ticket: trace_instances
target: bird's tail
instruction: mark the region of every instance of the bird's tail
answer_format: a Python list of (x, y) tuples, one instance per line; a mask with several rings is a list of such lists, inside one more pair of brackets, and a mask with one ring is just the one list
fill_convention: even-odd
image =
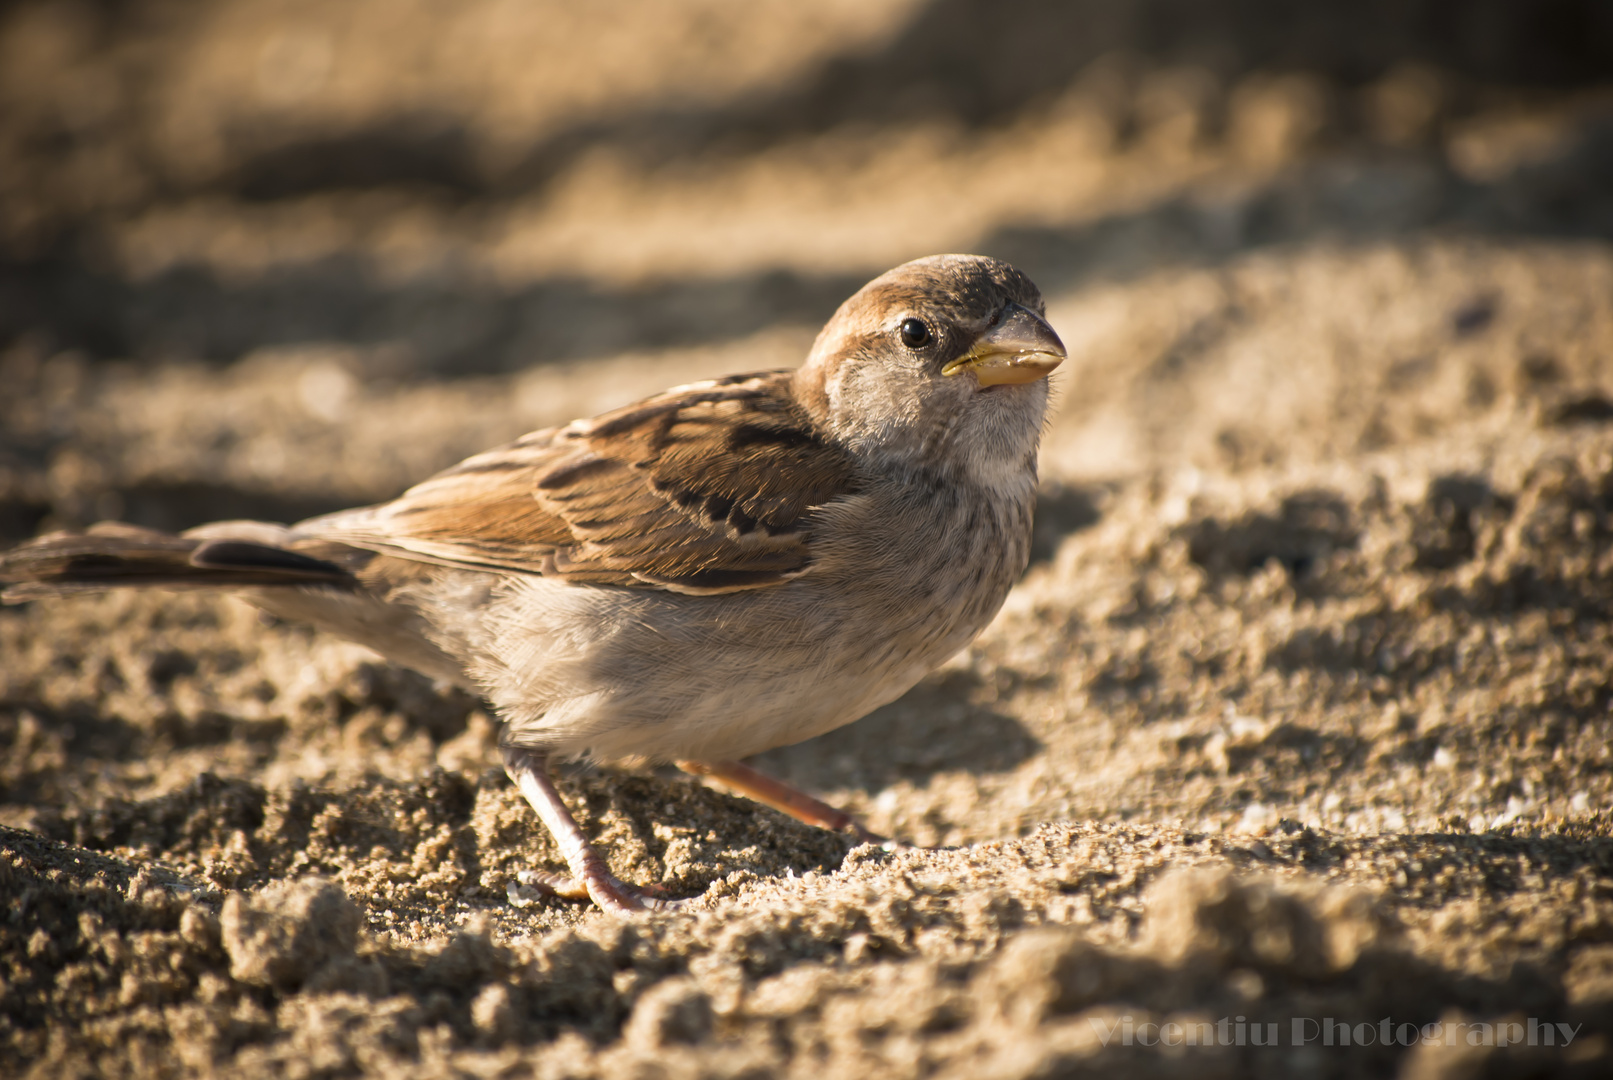
[(81, 534), (59, 533), (41, 537), (0, 555), (0, 601), (17, 602), (52, 596), (130, 586), (174, 588), (245, 588), (282, 585), (314, 585), (352, 587), (356, 579), (340, 565), (275, 545), (272, 538), (289, 535), (283, 528), (253, 522), (222, 523), (179, 536), (117, 523), (102, 523)]

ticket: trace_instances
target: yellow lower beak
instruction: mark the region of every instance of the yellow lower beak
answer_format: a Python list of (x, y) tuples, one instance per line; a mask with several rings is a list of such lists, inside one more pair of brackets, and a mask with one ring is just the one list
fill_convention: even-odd
[(982, 387), (1009, 384), (1027, 384), (1044, 378), (1068, 356), (1060, 339), (1044, 319), (1023, 306), (1010, 303), (995, 324), (980, 336), (968, 352), (942, 367), (943, 376), (952, 376), (966, 370), (973, 372)]

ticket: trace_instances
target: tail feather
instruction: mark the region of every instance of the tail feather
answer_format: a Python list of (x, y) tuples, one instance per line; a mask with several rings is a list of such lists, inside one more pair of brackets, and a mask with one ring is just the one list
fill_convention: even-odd
[(10, 603), (66, 594), (99, 591), (115, 587), (230, 588), (283, 585), (318, 585), (351, 587), (356, 581), (348, 571), (333, 563), (279, 547), (246, 540), (179, 536), (113, 523), (96, 526), (84, 534), (52, 533), (0, 555), (0, 600)]

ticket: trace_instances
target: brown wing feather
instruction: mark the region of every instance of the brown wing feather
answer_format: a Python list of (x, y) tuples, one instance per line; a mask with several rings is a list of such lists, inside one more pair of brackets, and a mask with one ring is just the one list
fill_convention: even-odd
[(811, 561), (808, 515), (812, 509), (855, 490), (850, 458), (816, 436), (803, 409), (789, 396), (789, 372), (773, 372), (691, 385), (565, 428), (536, 432), (505, 447), (478, 455), (424, 482), (387, 505), (309, 522), (302, 529), (415, 558), (559, 576), (579, 582), (660, 587), (692, 593), (725, 592), (774, 584), (804, 573)]

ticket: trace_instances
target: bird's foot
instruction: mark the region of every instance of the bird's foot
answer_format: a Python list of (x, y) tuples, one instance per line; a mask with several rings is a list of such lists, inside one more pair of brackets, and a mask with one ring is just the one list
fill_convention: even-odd
[(637, 886), (626, 883), (601, 869), (584, 877), (547, 871), (526, 870), (517, 875), (520, 883), (546, 895), (570, 901), (594, 903), (603, 910), (623, 915), (675, 910), (686, 901), (663, 896), (663, 887), (657, 885)]
[(673, 910), (682, 902), (651, 895), (651, 889), (633, 886), (614, 877), (566, 808), (547, 773), (545, 756), (540, 752), (516, 746), (502, 747), (507, 772), (558, 843), (572, 873), (568, 875), (532, 871), (530, 885), (566, 899), (591, 900), (602, 910), (620, 915)]

